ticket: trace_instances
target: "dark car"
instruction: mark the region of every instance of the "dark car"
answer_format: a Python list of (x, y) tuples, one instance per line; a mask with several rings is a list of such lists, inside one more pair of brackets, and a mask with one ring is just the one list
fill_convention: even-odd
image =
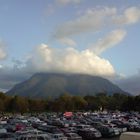
[(15, 125), (7, 124), (5, 127), (5, 128), (7, 131), (8, 132), (16, 132), (16, 126)]
[(0, 133), (0, 140), (15, 140), (16, 138), (14, 134), (10, 133)]
[(92, 126), (99, 130), (101, 133), (103, 137), (113, 137), (114, 136), (122, 134), (121, 133), (121, 131), (117, 128), (112, 128), (109, 124), (107, 125), (102, 124), (104, 123), (98, 122), (92, 122)]
[(119, 120), (114, 120), (112, 121), (110, 122), (114, 124), (115, 124), (119, 127), (117, 128), (124, 128), (122, 129), (126, 128), (128, 132), (129, 131), (133, 131), (134, 130), (134, 126), (129, 123), (125, 123)]
[(52, 134), (57, 133), (63, 133), (60, 131), (61, 130), (56, 127), (54, 126), (49, 125), (51, 126), (47, 125), (43, 126), (44, 125), (38, 127), (38, 129), (42, 131), (43, 131), (50, 133), (54, 133)]
[(77, 134), (78, 132), (78, 136), (79, 135), (85, 140), (91, 140), (99, 138), (101, 138), (101, 133), (97, 131), (85, 130), (78, 130)]
[(111, 120), (111, 123), (117, 125), (118, 129), (119, 127), (121, 131), (124, 132), (126, 132), (129, 128), (130, 130), (130, 126), (129, 126), (125, 124), (121, 121), (117, 120), (113, 120), (112, 122)]
[(98, 129), (101, 133), (103, 137), (112, 137), (120, 134), (118, 131), (116, 135), (116, 131), (112, 128), (111, 128), (108, 126), (104, 126), (106, 125), (98, 127)]

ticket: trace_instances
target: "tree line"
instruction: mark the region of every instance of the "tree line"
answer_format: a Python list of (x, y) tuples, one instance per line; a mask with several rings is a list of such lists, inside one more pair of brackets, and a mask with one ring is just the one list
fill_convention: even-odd
[(112, 95), (108, 95), (105, 93), (99, 93), (93, 96), (89, 95), (82, 97), (84, 96), (73, 96), (67, 93), (60, 96), (54, 99), (55, 98), (37, 99), (33, 99), (24, 97), (14, 96), (8, 96), (1, 92), (0, 95), (0, 112), (22, 113), (41, 112), (56, 112), (75, 111), (87, 111), (108, 110), (113, 111), (117, 110), (124, 111), (136, 111), (140, 112), (140, 95), (136, 96), (131, 96), (118, 93), (116, 93)]

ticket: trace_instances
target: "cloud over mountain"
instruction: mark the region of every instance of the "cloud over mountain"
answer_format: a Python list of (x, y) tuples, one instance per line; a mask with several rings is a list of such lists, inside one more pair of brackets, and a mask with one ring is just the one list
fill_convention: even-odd
[[(30, 53), (28, 58), (23, 62), (16, 60), (13, 61), (13, 66), (11, 67), (3, 66), (0, 70), (0, 78), (1, 84), (3, 88), (10, 87), (16, 83), (23, 79), (24, 80), (30, 76), (31, 75), (38, 72), (47, 72), (68, 73), (78, 73), (85, 74), (96, 75), (104, 77), (114, 77), (116, 74), (112, 64), (106, 59), (99, 56), (99, 52), (105, 51), (108, 47), (112, 47), (117, 44), (122, 40), (125, 35), (125, 31), (123, 30), (115, 30), (108, 34), (99, 41), (98, 40), (95, 46), (95, 49), (98, 49), (98, 53), (94, 48), (94, 47), (87, 49), (81, 50), (75, 49), (77, 48), (70, 47), (63, 49), (59, 49), (53, 48), (49, 46), (46, 44), (41, 44), (38, 46)], [(74, 42), (70, 42), (71, 46), (74, 46), (73, 43)]]
[(49, 45), (42, 44), (41, 45), (37, 47), (33, 54), (29, 59), (27, 62), (27, 68), (31, 70), (36, 72), (39, 71), (43, 72), (47, 72), (74, 73), (84, 73), (92, 75), (109, 76), (113, 76), (115, 73), (115, 71), (113, 67), (108, 60), (105, 59), (98, 56), (93, 52), (87, 49), (85, 50), (79, 51), (73, 48), (68, 48), (61, 50), (53, 49), (48, 46)]
[[(106, 77), (113, 77), (118, 74), (115, 70), (113, 65), (110, 61), (105, 58), (101, 56), (102, 52), (119, 44), (125, 37), (127, 33), (126, 26), (139, 22), (140, 18), (140, 9), (137, 7), (131, 7), (120, 10), (116, 8), (112, 7), (95, 7), (94, 9), (90, 8), (91, 9), (86, 10), (79, 15), (73, 17), (73, 19), (64, 22), (59, 25), (50, 33), (51, 39), (59, 42), (67, 47), (63, 49), (59, 48), (55, 46), (48, 45), (43, 43), (38, 46), (30, 53), (28, 58), (22, 63), (22, 65), (20, 61), (13, 62), (13, 66), (9, 67), (0, 65), (0, 83), (3, 88), (10, 87), (21, 80), (25, 79), (29, 76), (37, 72), (46, 72), (69, 73), (80, 73), (85, 74), (96, 75)], [(90, 33), (92, 33), (94, 39), (94, 34), (101, 31), (107, 33), (104, 37), (100, 36), (94, 42), (94, 44), (90, 38), (88, 44), (93, 44), (89, 47), (85, 46), (85, 48), (78, 48), (80, 38), (79, 35), (85, 35), (83, 36), (89, 35), (91, 39)], [(56, 0), (56, 2), (62, 5), (77, 4), (81, 2), (81, 0)], [(0, 61), (6, 57), (5, 47), (0, 41)], [(54, 12), (50, 4), (50, 12)]]

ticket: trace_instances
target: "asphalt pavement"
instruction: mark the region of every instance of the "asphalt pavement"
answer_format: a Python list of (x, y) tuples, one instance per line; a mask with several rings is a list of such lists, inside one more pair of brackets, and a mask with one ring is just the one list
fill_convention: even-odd
[(100, 140), (120, 140), (120, 137), (114, 137), (112, 138), (103, 138)]

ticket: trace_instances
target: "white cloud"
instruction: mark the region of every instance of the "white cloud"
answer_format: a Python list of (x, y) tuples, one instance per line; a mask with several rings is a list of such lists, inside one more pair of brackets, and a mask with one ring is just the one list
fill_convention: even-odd
[(43, 44), (38, 47), (37, 47), (35, 51), (28, 61), (27, 62), (27, 66), (25, 67), (29, 68), (27, 69), (33, 72), (51, 72), (77, 73), (81, 73), (93, 75), (108, 76), (114, 76), (115, 72), (113, 67), (108, 60), (101, 58), (94, 53), (87, 49), (88, 50), (79, 51), (73, 48), (68, 48), (64, 50), (59, 50), (53, 49), (44, 44)]
[(76, 4), (78, 4), (83, 0), (56, 0), (56, 4), (57, 3), (61, 5)]
[(120, 12), (119, 9), (107, 7), (99, 7), (101, 8), (89, 9), (81, 16), (76, 18), (76, 19), (66, 22), (63, 24), (57, 27), (55, 31), (54, 30), (53, 38), (59, 39), (60, 38), (69, 37), (81, 34), (83, 34), (91, 32), (96, 32), (101, 30), (102, 29), (108, 28), (108, 29), (112, 27), (112, 28), (116, 28), (119, 24), (119, 26), (130, 25), (139, 22), (140, 18), (140, 9), (137, 7), (131, 7), (127, 8)]
[(91, 48), (91, 50), (93, 50), (98, 56), (100, 54), (107, 49), (112, 47), (116, 45), (121, 42), (124, 38), (126, 34), (126, 31), (122, 30), (118, 29), (120, 30), (115, 30), (110, 33), (102, 39), (99, 39), (96, 44), (93, 44)]
[(7, 55), (7, 54), (5, 50), (5, 46), (1, 40), (0, 42), (0, 60), (5, 59)]
[(140, 19), (140, 8), (136, 7), (131, 7), (126, 9), (125, 9), (123, 13), (120, 15), (115, 15), (117, 16), (113, 17), (113, 21), (114, 23), (119, 25), (132, 24), (137, 23)]
[(75, 42), (72, 40), (68, 38), (62, 38), (61, 42), (67, 45), (71, 45), (72, 47), (67, 48), (63, 49), (54, 49), (45, 44), (42, 44), (36, 48), (28, 60), (26, 64), (26, 71), (29, 71), (34, 73), (39, 72), (46, 72), (75, 73), (81, 73), (93, 75), (103, 76), (107, 77), (116, 76), (116, 73), (112, 65), (109, 61), (105, 59), (100, 57), (99, 54), (100, 54), (107, 49), (116, 45), (122, 41), (126, 34), (127, 33), (123, 30), (119, 29), (118, 30), (114, 30), (103, 38), (97, 41), (91, 48), (83, 50), (80, 51), (75, 48), (73, 48), (74, 45), (75, 47)]
[(73, 40), (69, 38), (65, 38), (67, 37), (63, 38), (60, 38), (59, 41), (60, 43), (66, 46), (74, 47), (77, 46), (76, 42)]
[(86, 11), (86, 13), (80, 17), (79, 17), (76, 19), (65, 23), (57, 28), (53, 36), (55, 38), (60, 38), (67, 37), (80, 34), (83, 33), (94, 32), (99, 30), (109, 22), (107, 21), (111, 18), (109, 17), (116, 14), (116, 9), (114, 8), (103, 8), (101, 9), (95, 9)]

